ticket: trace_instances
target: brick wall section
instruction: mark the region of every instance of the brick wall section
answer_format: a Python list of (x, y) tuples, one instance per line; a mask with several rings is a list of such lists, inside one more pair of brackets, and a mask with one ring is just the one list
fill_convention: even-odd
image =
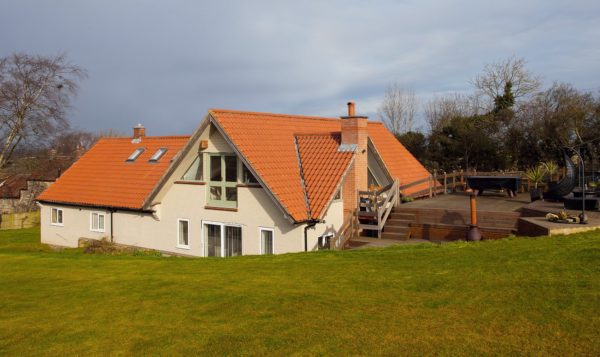
[(368, 117), (352, 116), (350, 117), (342, 117), (342, 133), (341, 144), (356, 144), (355, 158), (354, 165), (346, 177), (343, 188), (344, 211), (348, 212), (357, 208), (357, 190), (365, 190), (368, 188), (367, 173), (367, 150), (368, 140), (367, 123)]

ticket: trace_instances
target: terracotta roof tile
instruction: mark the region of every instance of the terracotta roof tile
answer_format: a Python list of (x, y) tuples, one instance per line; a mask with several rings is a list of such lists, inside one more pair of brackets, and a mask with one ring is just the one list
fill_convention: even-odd
[(312, 217), (316, 219), (322, 217), (327, 205), (333, 197), (336, 189), (353, 156), (353, 152), (339, 152), (338, 150), (341, 140), (341, 136), (339, 132), (326, 135), (298, 135), (297, 138), (298, 147), (306, 189)]
[[(74, 164), (51, 186), (37, 198), (41, 201), (135, 209), (141, 209), (145, 199), (158, 182), (169, 166), (173, 158), (189, 140), (189, 136), (177, 136), (175, 137), (143, 137), (141, 143), (132, 143), (131, 138), (104, 138), (100, 140)], [(169, 149), (157, 163), (149, 163), (150, 158), (160, 147), (165, 147)], [(133, 162), (126, 162), (127, 158), (138, 148), (145, 148), (144, 152)]]
[[(431, 175), (425, 168), (394, 136), (381, 122), (369, 122), (367, 127), (369, 138), (375, 147), (391, 175), (398, 178), (400, 182), (400, 186), (422, 179), (426, 178)], [(428, 183), (416, 185), (404, 190), (404, 194), (409, 194), (429, 188)]]

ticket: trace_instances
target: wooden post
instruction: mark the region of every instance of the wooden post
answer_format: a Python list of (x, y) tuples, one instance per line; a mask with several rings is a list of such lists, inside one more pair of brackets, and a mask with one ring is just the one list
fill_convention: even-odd
[(399, 179), (396, 178), (395, 181), (396, 187), (396, 191), (395, 196), (396, 194), (395, 203), (394, 207), (397, 207), (400, 203), (400, 196), (399, 183)]
[(456, 172), (454, 169), (452, 172), (452, 192), (456, 192)]
[(428, 178), (429, 191), (429, 195), (428, 195), (430, 199), (432, 196), (432, 178), (431, 174)]
[(437, 170), (434, 170), (433, 177), (433, 195), (436, 196), (437, 196)]
[(447, 194), (448, 193), (447, 182), (447, 174), (445, 170), (444, 173), (444, 194)]

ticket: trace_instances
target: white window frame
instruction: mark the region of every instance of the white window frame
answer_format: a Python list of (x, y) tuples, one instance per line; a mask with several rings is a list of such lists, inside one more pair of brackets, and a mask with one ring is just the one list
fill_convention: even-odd
[(226, 258), (225, 253), (225, 226), (238, 227), (242, 230), (242, 256), (243, 254), (243, 246), (244, 246), (243, 242), (244, 230), (241, 224), (234, 223), (230, 223), (211, 221), (202, 221), (202, 228), (201, 232), (202, 238), (201, 240), (202, 244), (203, 257), (208, 257), (207, 252), (207, 247), (205, 241), (205, 225), (209, 224), (212, 225), (219, 225), (221, 228), (221, 251), (219, 257)]
[(274, 228), (264, 227), (259, 227), (259, 236), (258, 234), (259, 241), (260, 253), (261, 255), (265, 255), (265, 252), (263, 251), (262, 236), (262, 231), (270, 231), (272, 234), (272, 246), (273, 252), (270, 254), (275, 254), (275, 239)]
[[(64, 226), (64, 210), (61, 208), (52, 207), (50, 213), (50, 224), (54, 226)], [(53, 222), (53, 213), (56, 209), (57, 215), (56, 213), (57, 221), (57, 222)], [(61, 216), (61, 220), (59, 223), (58, 220), (58, 214), (59, 210), (61, 213), (60, 218)]]
[[(176, 225), (177, 233), (177, 240), (176, 244), (177, 248), (186, 249), (190, 250), (190, 220), (188, 219), (182, 218), (178, 218), (177, 221), (177, 227)], [(187, 222), (188, 231), (187, 232), (188, 236), (187, 239), (188, 243), (187, 245), (181, 244), (180, 243), (180, 222), (181, 222), (183, 221)]]
[[(93, 211), (91, 212), (90, 213), (90, 231), (95, 232), (104, 233), (106, 229), (106, 214), (103, 212), (97, 211)], [(93, 218), (94, 214), (98, 215), (98, 228), (96, 229), (93, 228)], [(100, 224), (99, 226), (100, 221), (99, 218), (101, 214), (104, 218), (103, 219), (103, 223), (104, 227), (100, 228)]]

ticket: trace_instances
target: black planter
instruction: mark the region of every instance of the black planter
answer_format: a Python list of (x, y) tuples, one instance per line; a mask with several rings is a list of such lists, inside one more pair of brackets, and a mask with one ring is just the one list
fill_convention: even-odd
[(531, 188), (530, 190), (530, 194), (531, 202), (533, 202), (542, 199), (542, 190), (538, 188)]

